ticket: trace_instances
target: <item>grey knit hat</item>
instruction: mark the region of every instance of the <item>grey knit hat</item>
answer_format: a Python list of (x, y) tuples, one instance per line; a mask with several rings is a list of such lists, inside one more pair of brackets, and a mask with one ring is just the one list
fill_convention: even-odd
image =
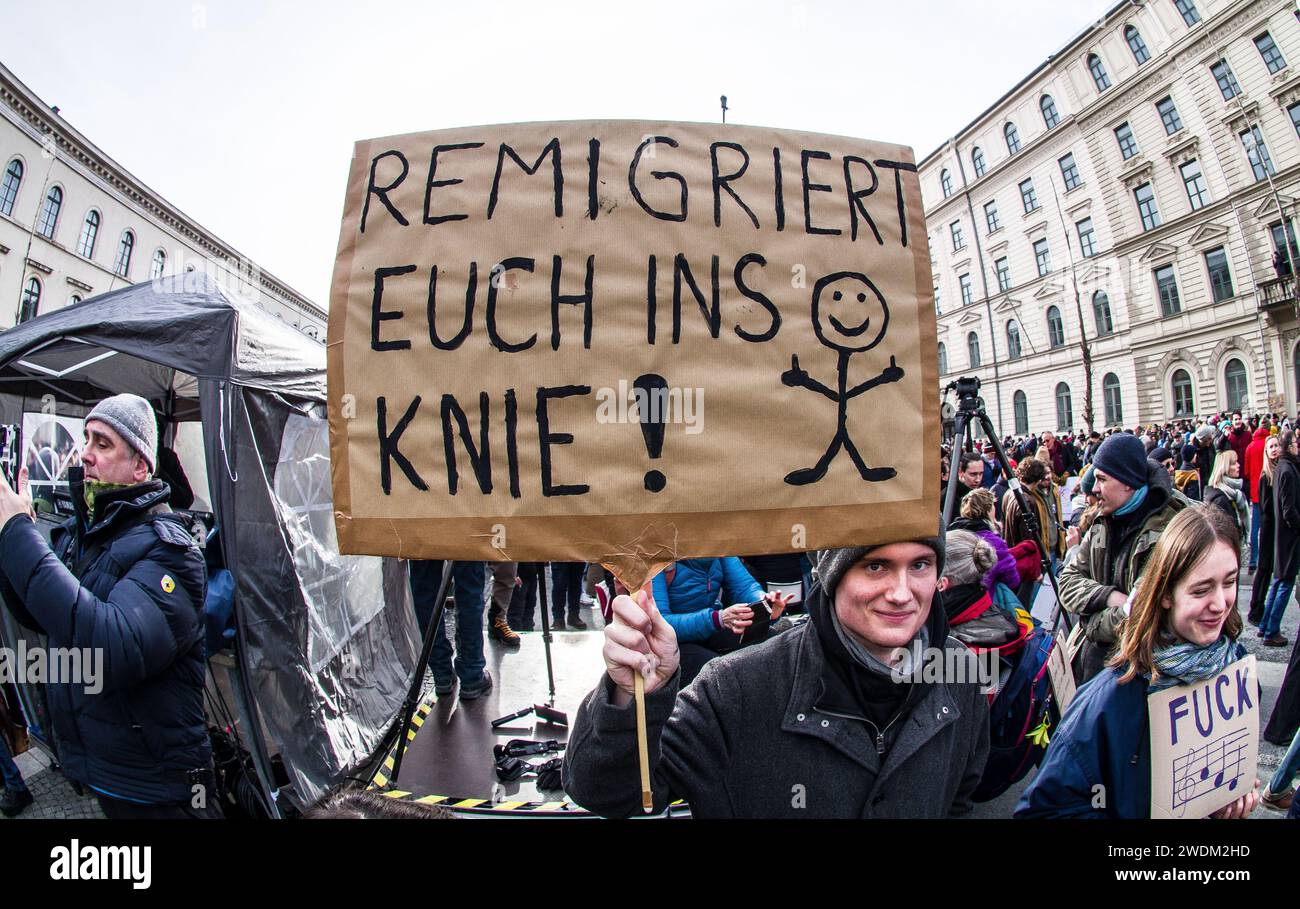
[(157, 425), (153, 409), (146, 399), (133, 394), (125, 393), (107, 398), (98, 403), (86, 418), (86, 422), (99, 420), (113, 429), (139, 454), (145, 458), (151, 475), (156, 472), (157, 456)]
[[(815, 558), (814, 572), (827, 596), (832, 597), (839, 581), (847, 571), (851, 567), (871, 551), (891, 544), (884, 543), (874, 546), (826, 550), (818, 551)], [(945, 554), (943, 542), (940, 537), (927, 537), (909, 541), (897, 542), (914, 542), (930, 547), (936, 554), (937, 576), (942, 577), (944, 566)]]

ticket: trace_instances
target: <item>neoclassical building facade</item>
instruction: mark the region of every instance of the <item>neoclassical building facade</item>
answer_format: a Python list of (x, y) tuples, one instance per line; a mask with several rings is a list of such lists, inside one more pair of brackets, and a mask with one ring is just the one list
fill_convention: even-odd
[(0, 330), (24, 320), (135, 283), (190, 271), (205, 271), (224, 286), (244, 296), (308, 336), (324, 341), (326, 312), (249, 259), (155, 193), (88, 140), (31, 91), (11, 72), (0, 64)]
[(1300, 194), (1300, 12), (1275, 0), (1137, 0), (1117, 4), (920, 163), (938, 314), (941, 384), (959, 375), (979, 375), (987, 411), (1005, 434), (1083, 428), (1090, 399), (1093, 427), (1128, 426), (1232, 409), (1296, 411), (1300, 388), (1300, 339), (1294, 273), (1297, 198)]

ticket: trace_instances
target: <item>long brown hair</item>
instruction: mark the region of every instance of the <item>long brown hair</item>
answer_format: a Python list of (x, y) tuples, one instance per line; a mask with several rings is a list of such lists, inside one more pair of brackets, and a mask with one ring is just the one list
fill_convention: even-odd
[[(1222, 509), (1194, 504), (1182, 510), (1162, 533), (1139, 581), (1129, 617), (1124, 623), (1118, 649), (1107, 665), (1124, 670), (1119, 683), (1127, 683), (1140, 674), (1155, 676), (1153, 652), (1159, 647), (1174, 641), (1174, 636), (1168, 625), (1169, 610), (1162, 604), (1172, 600), (1176, 586), (1219, 543), (1227, 544), (1236, 555), (1240, 567), (1240, 534)], [(1243, 629), (1240, 613), (1235, 609), (1230, 610), (1221, 632), (1235, 640)]]

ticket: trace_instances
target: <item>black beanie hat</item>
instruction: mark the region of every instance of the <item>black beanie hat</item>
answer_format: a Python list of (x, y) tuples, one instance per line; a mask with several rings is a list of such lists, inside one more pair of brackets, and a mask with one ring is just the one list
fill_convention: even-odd
[(1148, 460), (1143, 442), (1134, 435), (1120, 433), (1107, 438), (1099, 448), (1093, 460), (1093, 466), (1121, 483), (1136, 489), (1146, 485)]
[[(815, 554), (814, 565), (815, 574), (827, 596), (833, 598), (834, 591), (844, 573), (870, 551), (891, 544), (883, 543), (867, 547), (855, 547), (820, 551)], [(942, 537), (925, 537), (909, 541), (897, 542), (915, 542), (929, 547), (935, 552), (937, 575), (942, 578), (945, 557), (945, 550)]]

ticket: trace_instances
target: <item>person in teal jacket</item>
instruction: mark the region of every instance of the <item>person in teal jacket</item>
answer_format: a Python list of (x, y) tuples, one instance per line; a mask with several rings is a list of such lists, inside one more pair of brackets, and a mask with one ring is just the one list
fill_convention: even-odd
[(788, 598), (779, 594), (766, 593), (737, 557), (679, 560), (654, 577), (652, 590), (655, 603), (669, 625), (673, 628), (681, 647), (683, 676), (682, 685), (688, 684), (709, 659), (738, 648), (744, 630), (753, 622), (753, 611), (749, 605), (765, 599), (773, 608), (772, 620), (780, 617)]

